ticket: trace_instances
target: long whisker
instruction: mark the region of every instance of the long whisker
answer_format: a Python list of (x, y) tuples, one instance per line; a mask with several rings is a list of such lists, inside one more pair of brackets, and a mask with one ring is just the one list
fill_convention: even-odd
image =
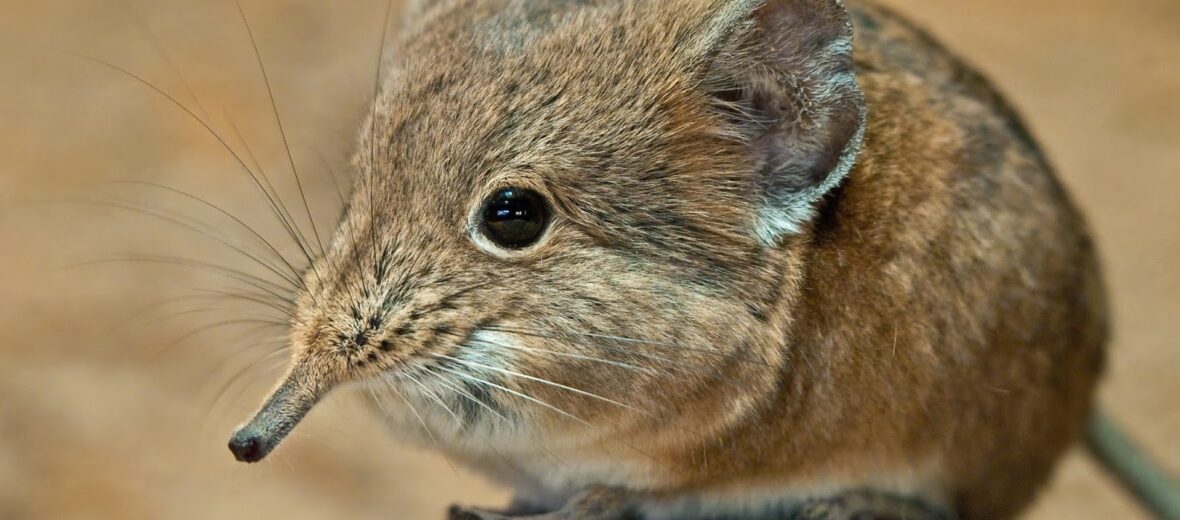
[[(244, 375), (250, 372), (260, 365), (267, 362), (273, 358), (280, 362), (285, 361), (277, 356), (286, 352), (282, 349), (264, 354), (251, 362), (246, 364), (223, 382), (219, 386), (218, 390), (214, 396), (201, 428), (201, 437), (207, 437), (211, 425), (209, 420), (218, 415), (218, 411), (226, 397), (230, 395), (232, 390), (238, 383)], [(265, 345), (265, 342), (246, 349), (251, 350), (255, 347)], [(231, 355), (229, 359), (237, 359), (238, 356)], [(218, 373), (220, 371), (220, 367), (226, 363), (219, 363)], [(206, 395), (207, 390), (202, 389), (202, 394)], [(237, 392), (238, 398), (241, 392)], [(235, 352), (240, 354), (244, 352)]]
[[(232, 116), (225, 114), (225, 118), (228, 122), (235, 138), (241, 145), (245, 152), (246, 157), (250, 160), (254, 167), (260, 174), (262, 181), (271, 194), (281, 221), (289, 234), (303, 253), (305, 257), (309, 257), (311, 246), (290, 210), (285, 203), (255, 153), (249, 142), (243, 135), (238, 125)], [(310, 267), (319, 280), (319, 272), (315, 270), (315, 263), (309, 260)]]
[(412, 413), (439, 450), (439, 452), (444, 454), (444, 458), (458, 477), (459, 473), (455, 466), (447, 456), (436, 436), (426, 423), (421, 415), (410, 400), (408, 400), (397, 386), (390, 381), (382, 379), (390, 389), (392, 389), (399, 397), (410, 409)]
[[(584, 396), (600, 400), (635, 412), (650, 417), (656, 416), (622, 403), (588, 392), (542, 379), (471, 362), (436, 353), (434, 356), (472, 368), (478, 368), (486, 370), (490, 370), (552, 386)], [(587, 426), (593, 428), (589, 423), (542, 401), (518, 392), (513, 393), (517, 395), (575, 419)], [(626, 441), (618, 440), (620, 444), (651, 459), (655, 463), (667, 467), (663, 462), (641, 449)], [(458, 372), (449, 370), (444, 367), (439, 367), (440, 369), (447, 370), (458, 375)], [(498, 388), (511, 392), (503, 387)]]
[(71, 264), (60, 268), (64, 270), (78, 269), (91, 266), (114, 263), (151, 263), (192, 268), (226, 277), (252, 286), (266, 292), (276, 291), (272, 293), (277, 296), (289, 289), (275, 283), (243, 271), (217, 264), (191, 259), (166, 256), (136, 255), (127, 255), (125, 256), (99, 259)]
[(370, 216), (370, 238), (373, 244), (373, 259), (375, 271), (377, 266), (377, 257), (376, 250), (379, 243), (376, 239), (376, 209), (374, 192), (376, 187), (376, 133), (377, 101), (381, 84), (386, 42), (388, 37), (390, 15), (392, 11), (393, 0), (388, 0), (382, 22), (382, 32), (376, 66), (373, 93), (370, 112), (369, 153), (369, 172), (368, 177), (369, 183), (368, 192)]
[(283, 217), (279, 209), (279, 205), (271, 194), (263, 185), (256, 174), (246, 164), (242, 158), (210, 124), (198, 116), (189, 108), (167, 92), (138, 75), (118, 65), (94, 57), (63, 50), (61, 52), (75, 58), (95, 63), (120, 73), (148, 88), (164, 98), (203, 127), (248, 175), (255, 185), (267, 199), (275, 216), (284, 226), (310, 264), (314, 264), (310, 252), (305, 248), (299, 235)]
[[(454, 419), (458, 428), (462, 430), (467, 426), (463, 421), (444, 401), (440, 396), (407, 371), (400, 374), (413, 382), (432, 397), (434, 401), (446, 410)], [(487, 410), (504, 421), (509, 421), (504, 416), (465, 391), (458, 389), (442, 378), (436, 378), (435, 381)], [(503, 455), (487, 438), (481, 438), (485, 447), (499, 458), (506, 464), (511, 464), (508, 458)], [(555, 457), (549, 450), (538, 443), (547, 454)], [(564, 462), (558, 459), (559, 462)]]
[(244, 301), (264, 305), (274, 310), (282, 311), (285, 314), (292, 310), (293, 302), (284, 296), (277, 295), (270, 293), (255, 292), (248, 289), (218, 289), (198, 288), (197, 291), (205, 294), (212, 298), (222, 297), (227, 300), (232, 301)]
[[(125, 329), (141, 319), (174, 304), (186, 301), (212, 301), (241, 299), (227, 290), (225, 294), (190, 294), (161, 299), (141, 307), (111, 327), (112, 333)], [(224, 311), (224, 307), (210, 307), (199, 309), (193, 309), (156, 316), (140, 324), (143, 327), (181, 316), (203, 312)]]
[(461, 418), (432, 390), (425, 385), (411, 374), (407, 372), (400, 374), (412, 382), (436, 402), (454, 419), (456, 426), (462, 429), (465, 425)]
[(293, 173), (300, 196), (305, 208), (305, 212), (320, 250), (320, 256), (324, 255), (324, 246), (311, 212), (299, 173), (294, 161), (290, 146), (269, 78), (267, 70), (261, 57), (261, 53), (256, 41), (254, 34), (240, 1), (235, 0), (235, 4), (242, 22), (250, 39), (258, 66), (263, 77), (270, 103), (282, 140), (290, 168)]
[[(244, 330), (240, 336), (244, 337), (262, 330), (267, 329), (280, 328), (280, 322), (271, 320), (265, 316), (261, 316), (254, 320), (248, 322), (262, 323), (257, 327), (253, 327)], [(201, 314), (210, 314), (210, 312), (224, 311), (225, 309), (206, 308), (204, 309), (197, 309), (180, 312), (172, 312), (171, 316), (166, 316), (145, 324), (151, 324), (166, 320), (174, 320), (179, 317), (196, 315)]]
[(182, 71), (177, 65), (171, 54), (162, 43), (151, 26), (133, 7), (123, 0), (115, 0), (123, 9), (137, 24), (145, 37), (168, 65), (173, 74), (178, 78), (184, 87), (189, 98), (195, 103), (197, 110), (206, 120), (210, 120), (209, 114), (205, 109), (200, 99)]
[[(622, 403), (575, 388), (570, 387), (540, 378), (517, 373), (468, 361), (464, 361), (440, 354), (432, 354), (471, 367), (491, 370), (549, 385), (578, 394), (604, 401), (621, 407), (652, 419), (661, 419), (661, 415)], [(495, 346), (510, 349), (520, 347), (497, 342), (487, 342)], [(702, 439), (706, 438), (702, 433), (688, 428), (683, 428), (683, 430)]]
[[(297, 276), (301, 270), (294, 267), (278, 249), (258, 231), (240, 218), (219, 206), (205, 199), (181, 190), (162, 184), (146, 181), (127, 180), (129, 181), (113, 181), (109, 184), (135, 185), (149, 187), (170, 192), (194, 201), (219, 213), (230, 219), (247, 231), (270, 251), (279, 261), (283, 263), (292, 274)], [(298, 281), (302, 286), (302, 280)]]
[(262, 328), (284, 328), (288, 326), (286, 322), (257, 318), (241, 318), (218, 321), (208, 325), (200, 327), (183, 335), (169, 343), (161, 350), (156, 352), (153, 357), (156, 357), (194, 337), (212, 330), (229, 327), (237, 325), (257, 324)]
[[(675, 366), (680, 363), (676, 360), (651, 354), (598, 343), (588, 343), (590, 344), (579, 343), (579, 345), (587, 345), (593, 348), (596, 348), (630, 356), (635, 356), (660, 362)], [(548, 334), (499, 326), (488, 326), (487, 330), (503, 332), (525, 336), (549, 339), (569, 339), (569, 336), (576, 335), (571, 333), (563, 334)]]
[[(307, 240), (298, 226), (293, 216), (280, 196), (278, 191), (275, 187), (253, 151), (249, 143), (243, 136), (238, 126), (232, 117), (227, 114), (226, 118), (237, 139), (242, 145), (247, 156), (259, 172), (266, 186), (274, 196), (274, 200), (281, 213), (282, 219), (289, 233), (303, 252), (305, 257), (309, 258), (310, 243), (305, 245)], [(309, 267), (319, 282), (323, 282), (315, 262), (309, 259)], [(319, 300), (315, 293), (311, 291), (306, 292), (318, 306)], [(306, 289), (306, 285), (301, 278), (300, 283), (302, 287)], [(321, 254), (323, 249), (321, 244)]]
[(341, 186), (338, 177), (338, 173), (331, 165), (321, 150), (317, 147), (311, 145), (311, 148), (315, 154), (318, 160), (324, 168), (330, 181), (332, 182), (337, 200), (342, 210), (346, 204), (344, 195), (344, 191)]
[[(643, 345), (668, 351), (675, 351), (692, 352), (713, 355), (723, 359), (769, 367), (774, 367), (765, 360), (752, 358), (706, 348), (697, 348), (665, 342), (652, 341), (625, 337), (572, 331), (550, 334), (496, 326), (489, 329), (529, 336), (556, 339), (567, 339), (571, 336)], [(675, 364), (675, 360), (646, 353), (617, 349), (617, 351)], [(592, 343), (588, 345), (608, 349), (611, 348), (600, 343)]]
[[(497, 410), (489, 406), (482, 400), (476, 397), (449, 381), (444, 377), (437, 377), (432, 380), (451, 390), (497, 417), (506, 424), (512, 424), (511, 420)], [(563, 459), (554, 454), (544, 443), (539, 440), (535, 440), (537, 447), (541, 449), (544, 453), (555, 461), (558, 465), (569, 468), (569, 464)], [(484, 439), (486, 447), (494, 453), (502, 460), (507, 461), (509, 460), (486, 439)], [(466, 379), (476, 384), (486, 384), (506, 390), (508, 389), (494, 385), (474, 376)], [(434, 368), (443, 368), (436, 365), (426, 367), (427, 369)], [(461, 377), (464, 377), (460, 374), (455, 374)], [(527, 399), (527, 396), (521, 396)]]
[(242, 247), (217, 233), (214, 227), (182, 214), (116, 199), (112, 201), (77, 199), (74, 203), (95, 205), (132, 212), (156, 218), (169, 223), (177, 225), (206, 237), (257, 263), (293, 287), (298, 287), (302, 284), (298, 279), (284, 272), (277, 266)]
[[(344, 196), (335, 171), (323, 155), (318, 148), (312, 147), (319, 159), (324, 165), (335, 189), (335, 192), (342, 209), (346, 208), (346, 204)], [(356, 265), (357, 271), (363, 281), (365, 272), (359, 253), (356, 247), (351, 248), (351, 255)], [(354, 226), (347, 225), (348, 231), (352, 244), (359, 244), (355, 234)], [(374, 278), (378, 277), (378, 271), (375, 269), (373, 274)]]
[(111, 331), (119, 331), (131, 325), (142, 318), (173, 304), (185, 301), (202, 300), (219, 299), (222, 297), (207, 295), (182, 295), (179, 296), (161, 299), (142, 306), (124, 318), (120, 319), (117, 324), (111, 327)]
[(717, 355), (740, 362), (758, 364), (764, 366), (773, 366), (764, 360), (745, 357), (718, 351), (714, 349), (696, 348), (668, 342), (652, 341), (626, 337), (591, 333), (577, 332), (570, 332), (569, 334), (585, 337), (615, 341), (626, 343), (639, 344), (667, 349), (674, 349), (689, 352), (696, 352)]
[(380, 411), (383, 417), (387, 417), (390, 415), (388, 410), (385, 407), (381, 399), (379, 399), (375, 392), (373, 388), (373, 382), (366, 380), (363, 382), (364, 386), (377, 406)]
[(457, 386), (452, 384), (444, 378), (435, 378), (434, 381), (457, 393), (463, 397), (491, 413), (506, 423), (510, 422), (508, 418), (473, 395)]
[(156, 317), (144, 323), (144, 326), (149, 326), (166, 321), (181, 317), (223, 311), (223, 308), (205, 307), (173, 312)]
[(593, 428), (592, 424), (568, 412), (541, 400), (503, 386), (454, 370), (447, 368), (443, 366), (435, 365), (436, 368), (452, 374), (461, 378), (498, 389), (531, 402), (575, 421), (587, 427)]
[(526, 352), (551, 355), (559, 357), (598, 363), (634, 371), (641, 372), (650, 373), (652, 369), (620, 362), (577, 354), (561, 352), (550, 350), (500, 343), (494, 343), (498, 347)]
[(564, 390), (579, 395), (602, 401), (626, 409), (638, 412), (634, 407), (597, 394), (551, 381), (545, 379), (487, 365), (469, 361), (437, 353), (432, 353), (433, 356), (448, 360), (472, 368), (488, 370), (510, 376), (543, 384)]
[(238, 292), (207, 289), (201, 290), (215, 296), (223, 296), (229, 298), (250, 302), (265, 306), (266, 308), (277, 311), (293, 321), (302, 321), (295, 314), (287, 301), (277, 302), (264, 296), (244, 291)]
[(304, 323), (303, 319), (294, 314), (294, 302), (288, 297), (263, 289), (265, 294), (255, 293), (247, 290), (235, 291), (208, 289), (195, 289), (199, 292), (204, 292), (214, 296), (220, 296), (234, 300), (244, 301), (258, 304), (279, 312), (287, 318), (296, 323)]
[[(286, 354), (285, 349), (280, 349), (264, 354), (258, 358), (242, 367), (234, 373), (221, 384), (210, 407), (210, 416), (216, 413), (224, 401), (230, 394), (232, 389), (238, 385), (244, 375), (252, 371), (261, 364), (275, 359), (282, 361), (281, 356)], [(214, 373), (219, 372), (223, 366), (227, 365), (233, 360), (239, 357), (230, 355), (226, 360), (219, 364)], [(237, 352), (239, 356), (255, 348), (266, 345), (264, 342), (249, 348), (243, 351)]]
[[(289, 351), (284, 341), (284, 337), (280, 335), (269, 335), (265, 338), (253, 342), (243, 348), (233, 350), (224, 356), (209, 372), (212, 375), (220, 374), (225, 368), (234, 364), (241, 356), (249, 354), (260, 349), (266, 349), (265, 353), (257, 359), (234, 371), (231, 377), (226, 380), (221, 390), (223, 391), (229, 386), (235, 383), (236, 379), (259, 364), (286, 355)], [(237, 335), (233, 338), (239, 341), (270, 328), (265, 325), (248, 329)]]
[[(270, 350), (258, 358), (235, 371), (224, 383), (218, 393), (218, 398), (235, 385), (239, 379), (259, 365), (273, 360), (284, 361), (288, 350), (279, 341), (280, 337), (272, 341), (261, 341), (234, 352), (224, 357), (209, 373), (218, 375), (224, 369), (234, 363), (238, 358), (255, 350), (265, 347), (270, 347)], [(280, 348), (272, 348), (277, 344)], [(256, 328), (253, 332), (260, 330)]]

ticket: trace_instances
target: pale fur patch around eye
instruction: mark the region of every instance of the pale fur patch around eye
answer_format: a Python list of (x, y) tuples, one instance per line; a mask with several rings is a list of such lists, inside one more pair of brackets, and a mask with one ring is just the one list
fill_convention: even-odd
[(472, 241), (480, 250), (489, 255), (500, 258), (510, 259), (522, 257), (526, 255), (526, 250), (515, 250), (503, 248), (497, 245), (485, 236), (477, 220), (473, 219), (467, 230), (469, 237)]
[[(529, 246), (519, 249), (510, 249), (502, 247), (496, 244), (486, 236), (482, 228), (482, 218), (480, 214), (483, 208), (483, 201), (468, 212), (466, 231), (469, 238), (480, 250), (489, 255), (499, 258), (510, 260), (528, 257), (547, 243), (560, 223), (556, 216), (550, 217), (554, 220), (549, 222), (538, 240)], [(500, 336), (508, 336), (506, 333)]]

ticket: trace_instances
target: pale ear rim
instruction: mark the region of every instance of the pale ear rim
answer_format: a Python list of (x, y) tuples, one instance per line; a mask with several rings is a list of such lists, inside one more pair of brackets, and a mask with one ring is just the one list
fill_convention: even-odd
[(723, 49), (731, 34), (739, 30), (742, 25), (741, 20), (767, 3), (767, 0), (724, 0), (724, 3), (731, 4), (701, 24), (709, 28), (705, 34), (699, 39), (700, 44), (691, 50), (689, 55), (707, 62), (712, 60)]
[[(853, 62), (854, 28), (849, 14), (842, 0), (720, 0), (720, 12), (711, 17), (705, 45), (696, 47), (706, 61), (702, 84), (709, 88), (728, 88), (736, 78), (738, 87), (754, 93), (751, 100), (782, 99), (796, 111), (795, 118), (777, 109), (772, 101), (762, 114), (770, 124), (737, 125), (736, 136), (750, 143), (759, 169), (755, 203), (758, 209), (752, 224), (752, 234), (763, 246), (772, 247), (788, 236), (804, 233), (814, 218), (816, 205), (846, 179), (856, 164), (865, 140), (868, 112)], [(740, 40), (753, 23), (761, 26), (753, 33), (763, 40)], [(726, 46), (745, 46), (760, 54), (746, 54), (744, 48), (731, 56), (725, 52)], [(761, 68), (761, 63), (774, 64), (774, 69)], [(750, 105), (748, 115), (761, 113)]]
[(843, 183), (855, 168), (867, 136), (868, 110), (862, 99), (858, 104), (859, 112), (855, 130), (842, 151), (835, 166), (818, 186), (795, 194), (788, 200), (762, 200), (753, 228), (754, 235), (762, 246), (770, 248), (778, 245), (785, 237), (803, 234), (815, 217), (817, 203)]

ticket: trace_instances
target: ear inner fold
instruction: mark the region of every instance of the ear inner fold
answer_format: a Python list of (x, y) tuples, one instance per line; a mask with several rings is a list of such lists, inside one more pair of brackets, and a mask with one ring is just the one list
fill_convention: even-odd
[(726, 132), (747, 144), (760, 208), (752, 231), (764, 245), (771, 246), (784, 236), (800, 232), (811, 218), (815, 203), (840, 183), (853, 167), (863, 139), (866, 114), (863, 97), (852, 68), (852, 23), (841, 2), (834, 0), (729, 0), (720, 4), (712, 26), (706, 28), (706, 59), (702, 87), (711, 95), (722, 118), (731, 128)]

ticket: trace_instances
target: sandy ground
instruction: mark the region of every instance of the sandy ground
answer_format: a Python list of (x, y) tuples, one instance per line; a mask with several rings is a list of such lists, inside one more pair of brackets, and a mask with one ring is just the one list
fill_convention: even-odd
[[(223, 447), (226, 434), (255, 404), (283, 360), (265, 356), (278, 330), (260, 327), (274, 314), (216, 298), (234, 284), (210, 272), (155, 262), (165, 255), (251, 268), (216, 241), (179, 225), (86, 201), (103, 200), (194, 216), (236, 241), (251, 238), (229, 219), (191, 199), (140, 185), (110, 183), (128, 180), (169, 184), (214, 201), (281, 242), (283, 237), (250, 184), (218, 143), (161, 97), (111, 69), (70, 55), (71, 51), (116, 62), (166, 89), (205, 115), (241, 150), (226, 114), (234, 121), (289, 203), (298, 201), (260, 77), (232, 2), (135, 1), (133, 10), (153, 29), (201, 99), (197, 105), (139, 22), (115, 0), (0, 0), (0, 301), (0, 518), (61, 518), (438, 518), (448, 502), (497, 503), (504, 491), (418, 450), (396, 445), (353, 401), (341, 395), (316, 411), (279, 454), (261, 466), (237, 465)], [(1180, 336), (1180, 210), (1175, 191), (1180, 182), (1180, 4), (1171, 0), (892, 0), (989, 73), (1025, 112), (1072, 191), (1090, 215), (1105, 256), (1117, 325), (1113, 364), (1101, 401), (1168, 465), (1180, 467), (1179, 351), (1174, 338)], [(371, 85), (383, 6), (381, 1), (246, 0), (319, 228), (328, 227), (338, 204), (324, 164), (341, 165)], [(1031, 518), (1134, 518), (1142, 515), (1080, 454), (1073, 455)], [(136, 256), (138, 261), (78, 263)]]

